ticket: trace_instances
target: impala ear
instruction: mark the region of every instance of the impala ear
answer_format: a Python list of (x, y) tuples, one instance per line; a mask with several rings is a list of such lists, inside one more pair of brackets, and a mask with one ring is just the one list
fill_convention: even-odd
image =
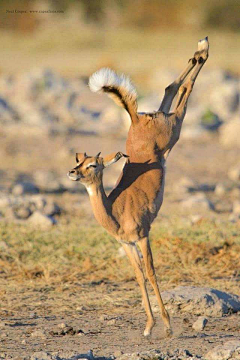
[(118, 153), (115, 153), (108, 155), (107, 156), (103, 158), (103, 163), (104, 167), (106, 167), (116, 162), (123, 157), (129, 158), (128, 157), (128, 155), (126, 155), (121, 152), (116, 152)]
[(76, 162), (78, 163), (82, 163), (87, 156), (86, 153), (76, 153)]

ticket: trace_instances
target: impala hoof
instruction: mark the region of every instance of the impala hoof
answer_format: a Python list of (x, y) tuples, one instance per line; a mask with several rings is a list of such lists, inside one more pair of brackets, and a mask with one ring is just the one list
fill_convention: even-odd
[(144, 330), (144, 335), (145, 337), (149, 337), (151, 334), (151, 330), (147, 329)]
[(209, 47), (208, 37), (205, 37), (205, 38), (199, 41), (198, 44), (198, 51), (208, 51)]

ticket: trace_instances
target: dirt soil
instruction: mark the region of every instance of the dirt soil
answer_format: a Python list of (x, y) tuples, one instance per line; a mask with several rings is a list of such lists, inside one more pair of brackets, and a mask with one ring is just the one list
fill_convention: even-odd
[(217, 345), (223, 344), (227, 341), (239, 339), (239, 315), (235, 314), (220, 318), (210, 318), (205, 329), (199, 333), (192, 329), (192, 325), (197, 317), (190, 314), (181, 315), (177, 314), (171, 316), (174, 335), (170, 338), (166, 338), (163, 329), (163, 324), (159, 316), (155, 314), (157, 322), (151, 337), (145, 338), (143, 334), (146, 319), (144, 311), (141, 306), (140, 298), (133, 297), (140, 292), (134, 280), (126, 283), (114, 283), (102, 281), (68, 285), (63, 292), (57, 294), (51, 287), (45, 286), (37, 288), (23, 287), (14, 295), (14, 288), (12, 287), (11, 307), (12, 311), (1, 311), (1, 321), (0, 350), (5, 353), (6, 359), (27, 359), (35, 352), (44, 350), (50, 353), (56, 353), (60, 356), (67, 353), (72, 355), (85, 354), (91, 349), (95, 357), (107, 358), (111, 356), (118, 356), (122, 353), (142, 352), (148, 350), (156, 349), (171, 353), (177, 349), (186, 349), (192, 354), (202, 356), (208, 351)]

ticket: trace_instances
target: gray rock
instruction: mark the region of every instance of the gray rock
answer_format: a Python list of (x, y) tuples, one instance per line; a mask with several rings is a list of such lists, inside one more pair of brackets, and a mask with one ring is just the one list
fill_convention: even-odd
[(32, 332), (31, 335), (32, 337), (41, 338), (46, 338), (46, 335), (44, 331), (40, 330), (36, 330)]
[(200, 358), (197, 356), (192, 355), (188, 350), (184, 349), (176, 349), (173, 351), (169, 351), (166, 353), (161, 352), (163, 351), (152, 349), (154, 350), (140, 352), (138, 353), (127, 353), (116, 357), (116, 360), (158, 360), (156, 359), (163, 360), (181, 360), (196, 360)]
[(49, 353), (42, 351), (38, 351), (40, 352), (35, 352), (31, 357), (30, 359), (33, 360), (52, 360), (53, 358)]
[(240, 340), (231, 340), (222, 345), (219, 345), (215, 347), (206, 354), (204, 358), (207, 360), (235, 360), (240, 359)]
[[(222, 315), (240, 311), (240, 298), (239, 296), (224, 292), (211, 288), (206, 288), (190, 286), (180, 286), (168, 291), (164, 291), (162, 294), (163, 300), (166, 305), (167, 309), (174, 313), (180, 312), (184, 313), (186, 312), (190, 312), (196, 315), (221, 317)], [(156, 312), (156, 301), (155, 297), (151, 297), (151, 302), (154, 304), (153, 308)]]
[(229, 179), (231, 179), (233, 181), (240, 181), (240, 165), (236, 166), (235, 166), (229, 169), (228, 174)]
[(59, 326), (58, 327), (62, 329), (66, 328), (67, 327), (69, 326), (65, 323), (61, 323), (57, 325)]
[(232, 120), (228, 123), (224, 124), (220, 129), (219, 141), (221, 145), (225, 148), (240, 148), (240, 143), (239, 138), (240, 128), (239, 113), (236, 118)]
[(197, 321), (194, 322), (192, 326), (193, 329), (197, 331), (202, 331), (205, 327), (208, 321), (208, 319), (204, 317), (202, 317), (202, 316), (198, 318)]
[(39, 187), (41, 189), (44, 191), (51, 192), (58, 192), (62, 190), (63, 188), (59, 180), (54, 172), (39, 170), (34, 173), (34, 179), (36, 183)]
[(117, 254), (117, 256), (115, 257), (120, 258), (126, 257), (126, 253), (123, 247), (122, 246), (118, 249)]
[(55, 202), (47, 202), (43, 209), (43, 213), (48, 216), (60, 215), (59, 214), (61, 213), (61, 209), (60, 208)]
[(217, 196), (222, 196), (226, 194), (227, 190), (225, 186), (221, 183), (218, 183), (218, 185), (217, 183), (214, 191)]
[(139, 353), (126, 353), (124, 354), (119, 356), (116, 360), (145, 360), (158, 359), (162, 359), (164, 355), (158, 350), (149, 350), (151, 351), (146, 351)]
[(114, 355), (115, 358), (117, 358), (121, 356), (122, 354), (123, 356), (123, 354), (122, 350), (116, 350), (113, 355)]
[(182, 207), (186, 209), (192, 210), (192, 209), (200, 211), (201, 210), (212, 210), (214, 209), (214, 205), (212, 204), (210, 200), (209, 201), (204, 193), (197, 193), (195, 194), (190, 196), (181, 202)]
[(13, 210), (14, 215), (17, 219), (21, 219), (24, 220), (28, 218), (29, 218), (32, 213), (31, 209), (29, 207), (22, 204), (23, 205), (14, 206), (12, 210)]
[(6, 195), (1, 193), (0, 196), (0, 208), (4, 208), (8, 207), (11, 203), (11, 201), (8, 195), (7, 197)]
[(197, 187), (196, 182), (194, 182), (191, 178), (187, 177), (183, 177), (177, 182), (176, 183), (174, 187), (175, 192), (176, 192), (181, 195), (182, 195), (186, 194), (190, 192)]
[(39, 195), (33, 195), (30, 200), (34, 205), (35, 209), (42, 211), (44, 207), (47, 203), (47, 201), (43, 196), (38, 194)]
[(36, 211), (29, 217), (28, 221), (31, 225), (35, 226), (40, 227), (43, 229), (48, 229), (52, 227), (52, 225), (56, 224), (56, 220), (51, 217), (45, 215), (38, 211)]
[(190, 216), (191, 224), (195, 224), (198, 223), (204, 219), (202, 215), (196, 214), (197, 215), (192, 215)]
[(2, 360), (6, 360), (8, 355), (6, 354), (8, 353), (1, 352), (0, 355), (0, 359)]
[(35, 194), (39, 193), (39, 189), (34, 183), (28, 182), (22, 182), (13, 186), (12, 190), (12, 194), (16, 196), (19, 196), (25, 194)]
[(200, 139), (202, 140), (204, 135), (207, 134), (207, 131), (202, 128), (201, 126), (196, 125), (194, 126), (188, 126), (183, 128), (181, 132), (181, 138), (184, 140), (196, 140)]

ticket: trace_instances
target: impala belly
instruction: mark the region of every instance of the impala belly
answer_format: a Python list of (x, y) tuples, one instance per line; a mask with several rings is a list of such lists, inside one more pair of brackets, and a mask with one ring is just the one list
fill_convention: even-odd
[[(118, 187), (114, 190), (111, 196), (115, 194), (116, 198), (113, 204), (112, 211), (114, 217), (119, 224), (118, 237), (120, 239), (127, 242), (134, 242), (148, 235), (152, 221), (154, 220), (162, 204), (163, 199), (165, 170), (161, 167), (148, 171), (137, 177), (131, 184), (131, 185), (121, 190), (121, 181)], [(119, 196), (116, 196), (117, 192)]]

